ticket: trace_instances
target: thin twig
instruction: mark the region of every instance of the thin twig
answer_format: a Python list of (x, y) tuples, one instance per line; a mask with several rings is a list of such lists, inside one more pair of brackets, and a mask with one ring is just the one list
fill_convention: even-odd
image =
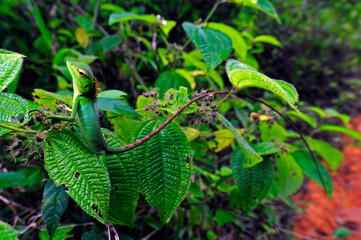
[(0, 200), (4, 202), (6, 204), (12, 206), (18, 207), (26, 210), (30, 210), (31, 209), (24, 206), (13, 201), (7, 199), (1, 195), (0, 196)]
[(143, 238), (141, 239), (143, 240), (147, 240), (151, 238), (158, 230), (159, 232), (159, 229), (154, 229), (153, 231)]
[(293, 236), (300, 237), (306, 240), (320, 240), (315, 238), (305, 236), (291, 231), (277, 227), (276, 226), (275, 230), (289, 234)]
[(304, 137), (303, 134), (288, 117), (271, 106), (267, 103), (255, 97), (245, 94), (239, 93), (239, 95), (246, 97), (259, 102), (267, 106), (287, 121), (292, 127), (300, 136), (301, 140), (303, 141), (311, 155), (315, 165), (322, 184), (324, 190), (326, 194), (328, 194), (327, 193), (324, 181), (321, 174), (320, 170), (315, 157), (314, 156), (313, 152)]

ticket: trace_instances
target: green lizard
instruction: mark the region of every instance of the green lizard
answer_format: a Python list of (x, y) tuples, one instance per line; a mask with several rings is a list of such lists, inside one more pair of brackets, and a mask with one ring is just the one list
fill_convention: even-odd
[(72, 111), (70, 117), (54, 115), (47, 116), (48, 119), (57, 119), (67, 121), (76, 121), (90, 151), (98, 155), (103, 162), (105, 161), (105, 153), (118, 153), (134, 147), (140, 144), (140, 141), (144, 142), (150, 138), (144, 139), (120, 148), (111, 148), (107, 145), (101, 130), (99, 119), (98, 104), (98, 99), (99, 88), (97, 79), (95, 78), (91, 69), (88, 64), (72, 61), (67, 61), (66, 63), (69, 71), (72, 77), (74, 94), (73, 99)]

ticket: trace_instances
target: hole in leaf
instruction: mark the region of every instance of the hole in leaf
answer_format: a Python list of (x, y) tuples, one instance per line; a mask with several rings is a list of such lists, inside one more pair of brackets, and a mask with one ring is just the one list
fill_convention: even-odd
[(34, 95), (34, 98), (39, 99), (41, 98), (37, 95)]
[(255, 202), (257, 199), (254, 195), (252, 198)]
[(248, 171), (251, 172), (254, 170), (252, 168), (248, 168)]
[(78, 179), (79, 179), (80, 175), (80, 173), (78, 172), (75, 173), (75, 178)]
[(51, 141), (50, 140), (46, 140), (46, 142), (48, 146), (52, 146)]
[(257, 189), (259, 188), (259, 185), (255, 184), (257, 185), (253, 186)]
[(22, 122), (24, 119), (25, 115), (22, 113), (21, 113), (17, 115), (16, 118), (19, 122)]
[(96, 212), (97, 214), (101, 214), (100, 213), (98, 206), (98, 205), (93, 203), (91, 206), (92, 210)]
[(188, 157), (186, 159), (186, 163), (190, 163), (191, 159), (192, 158)]
[(65, 185), (65, 192), (69, 192), (69, 187)]
[(297, 175), (294, 171), (292, 174), (293, 179), (294, 178), (296, 178), (296, 174)]
[(167, 215), (167, 212), (162, 213), (165, 215)]
[(112, 189), (114, 190), (118, 190), (120, 188), (117, 186), (113, 186)]

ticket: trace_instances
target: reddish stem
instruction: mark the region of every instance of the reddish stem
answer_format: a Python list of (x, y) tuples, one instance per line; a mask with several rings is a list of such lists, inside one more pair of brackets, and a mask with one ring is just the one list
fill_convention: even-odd
[(190, 105), (198, 100), (209, 96), (223, 94), (227, 94), (230, 92), (226, 91), (218, 91), (216, 92), (212, 92), (201, 95), (193, 99), (183, 106), (175, 113), (169, 118), (161, 125), (156, 129), (148, 135), (137, 141), (128, 145), (121, 147), (117, 148), (117, 150), (126, 150), (131, 149), (138, 146), (142, 144), (151, 138), (159, 132), (165, 127), (175, 118), (185, 109)]

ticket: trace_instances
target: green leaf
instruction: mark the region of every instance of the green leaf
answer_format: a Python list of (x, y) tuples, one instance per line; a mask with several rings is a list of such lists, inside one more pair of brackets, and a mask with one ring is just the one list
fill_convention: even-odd
[(287, 115), (292, 116), (294, 116), (301, 119), (307, 123), (313, 128), (316, 128), (317, 126), (317, 120), (310, 116), (304, 113), (302, 115), (300, 112), (294, 111), (289, 111), (288, 110)]
[(158, 19), (155, 15), (140, 15), (129, 12), (115, 12), (110, 15), (109, 21), (109, 25), (111, 25), (115, 23), (124, 22), (133, 20), (137, 20), (146, 22), (151, 23), (155, 23), (159, 20)]
[(342, 114), (333, 109), (329, 108), (325, 110), (325, 118), (330, 118), (334, 117), (339, 118), (346, 126), (350, 121), (351, 117), (345, 114)]
[[(0, 93), (0, 123), (5, 123), (10, 126), (15, 126), (21, 123), (26, 123), (30, 120), (29, 115), (29, 110), (27, 101), (20, 97), (14, 94), (4, 93)], [(3, 128), (0, 127), (0, 136), (5, 133), (10, 132), (10, 130)]]
[[(167, 111), (172, 114), (176, 113), (179, 109), (189, 102), (190, 100), (188, 97), (188, 89), (184, 87), (180, 86), (178, 91), (172, 88), (167, 91), (164, 96), (164, 101), (160, 100), (159, 101), (159, 105), (160, 105), (159, 109)], [(198, 107), (196, 103), (192, 103), (181, 113), (185, 114), (189, 114), (198, 111)]]
[(23, 57), (25, 57), (26, 56), (20, 54), (2, 49), (0, 49), (0, 92), (4, 90), (18, 75), (21, 69), (23, 61)]
[(125, 12), (126, 10), (122, 7), (115, 4), (109, 3), (102, 3), (100, 7), (101, 10), (105, 10), (115, 12)]
[(117, 35), (109, 35), (111, 36), (106, 36), (102, 38), (100, 42), (104, 52), (106, 52), (110, 50), (116, 46), (121, 42), (122, 38), (121, 36)]
[(195, 89), (196, 85), (195, 79), (194, 78), (190, 72), (185, 69), (183, 69), (177, 68), (179, 69), (175, 69), (175, 73), (177, 73), (183, 76), (189, 83), (192, 89)]
[(321, 108), (315, 107), (310, 107), (310, 111), (311, 110), (320, 116), (320, 118), (324, 118), (326, 114)]
[(360, 134), (356, 131), (352, 129), (342, 126), (331, 124), (323, 124), (317, 129), (320, 131), (337, 132), (345, 134), (350, 136), (356, 139), (356, 140), (361, 141), (361, 134)]
[(49, 179), (45, 187), (43, 195), (42, 214), (45, 224), (46, 222), (48, 232), (51, 240), (52, 239), (61, 217), (67, 208), (69, 196), (65, 192), (65, 186), (63, 185), (57, 187), (51, 179)]
[(292, 108), (296, 109), (295, 103), (298, 101), (298, 95), (296, 89), (290, 84), (281, 80), (275, 80), (268, 77), (260, 73), (253, 68), (234, 59), (227, 60), (226, 68), (226, 72), (232, 84), (238, 89), (249, 87), (255, 87), (262, 88), (271, 92), (277, 95), (287, 102)]
[(14, 230), (10, 225), (2, 221), (0, 221), (0, 239), (7, 240), (17, 240), (17, 235), (20, 234), (21, 231)]
[(98, 106), (99, 110), (112, 112), (114, 113), (121, 114), (134, 117), (140, 117), (140, 115), (136, 112), (135, 112), (133, 108), (122, 102), (121, 101), (109, 98), (98, 98)]
[(172, 88), (178, 90), (179, 90), (180, 86), (187, 87), (185, 88), (191, 89), (191, 87), (189, 83), (186, 78), (185, 78), (181, 75), (177, 73), (175, 73), (168, 71), (164, 71), (166, 72), (161, 73), (157, 79), (155, 83), (155, 87), (159, 88), (159, 98), (163, 100), (164, 95), (168, 90)]
[(26, 176), (20, 172), (2, 172), (4, 173), (0, 173), (0, 189), (4, 189), (9, 188), (16, 186), (18, 186), (22, 184), (25, 179), (26, 181)]
[(176, 26), (176, 22), (171, 20), (162, 20), (160, 25), (159, 25), (166, 37), (168, 37), (170, 31)]
[(82, 16), (80, 17), (76, 17), (75, 20), (79, 25), (81, 27), (86, 30), (87, 33), (91, 33), (93, 28), (93, 23), (88, 17)]
[(247, 49), (248, 49), (246, 41), (245, 41), (240, 32), (236, 29), (232, 27), (222, 23), (211, 22), (207, 24), (207, 28), (215, 29), (225, 34), (230, 38), (232, 42), (232, 46), (236, 53), (240, 55), (241, 60), (245, 60), (247, 56)]
[(282, 47), (282, 45), (274, 36), (268, 35), (259, 35), (255, 37), (254, 40), (255, 43), (260, 42), (266, 43), (280, 47)]
[(269, 0), (227, 0), (227, 2), (231, 2), (240, 4), (243, 6), (251, 7), (259, 10), (262, 11), (270, 16), (274, 18), (280, 23), (280, 20), (278, 15), (272, 4)]
[(218, 208), (216, 211), (215, 216), (217, 223), (218, 227), (219, 227), (225, 224), (230, 223), (236, 220), (237, 220), (237, 216), (235, 214), (231, 213), (228, 211), (224, 209)]
[[(299, 151), (291, 152), (291, 155), (306, 175), (317, 183), (323, 188), (322, 182), (318, 173), (318, 172), (311, 155), (308, 151), (298, 150)], [(325, 191), (331, 199), (332, 195), (333, 187), (332, 183), (332, 179), (328, 171), (325, 166), (321, 164), (318, 160), (316, 160), (323, 180), (325, 185)]]
[(122, 91), (118, 90), (108, 90), (104, 91), (101, 91), (98, 95), (99, 98), (109, 98), (113, 99), (118, 100), (122, 99), (128, 95), (128, 94)]
[(236, 129), (224, 116), (219, 113), (218, 114), (225, 126), (230, 130), (231, 130), (236, 138), (236, 139), (239, 144), (240, 148), (241, 148), (246, 160), (244, 164), (244, 167), (251, 167), (255, 165), (263, 160), (261, 156), (252, 149), (249, 145), (239, 133)]
[(310, 138), (306, 138), (306, 140), (310, 146), (312, 150), (313, 150), (319, 154), (328, 164), (332, 170), (332, 171), (336, 171), (338, 167), (341, 163), (343, 160), (343, 153), (329, 144), (323, 141)]
[(64, 184), (70, 190), (66, 191), (83, 210), (101, 222), (106, 224), (108, 219), (110, 188), (110, 182), (107, 170), (96, 154), (89, 151), (74, 133), (65, 129), (59, 132), (55, 131), (49, 132), (46, 138), (44, 150), (44, 157), (45, 167), (49, 175), (57, 186)]
[(121, 137), (126, 143), (131, 143), (131, 139), (134, 131), (138, 124), (139, 124), (139, 120), (128, 118), (130, 117), (117, 116), (119, 117), (111, 117), (111, 115), (108, 117), (114, 127), (114, 133)]
[[(138, 164), (139, 183), (141, 191), (145, 196), (150, 205), (158, 207), (158, 214), (162, 225), (169, 219), (184, 197), (190, 185), (190, 179), (192, 172), (192, 167), (190, 147), (185, 135), (176, 123), (170, 122), (164, 129), (147, 141), (133, 150), (135, 158)], [(153, 120), (145, 120), (141, 122), (135, 131), (133, 138), (134, 142), (144, 137), (154, 130), (166, 121), (166, 117)]]
[(204, 58), (207, 65), (207, 70), (209, 71), (215, 69), (230, 53), (232, 49), (232, 42), (230, 38), (226, 35), (220, 31), (207, 28), (201, 28), (195, 25), (185, 21), (182, 25), (183, 28), (202, 54)]
[[(110, 179), (112, 190), (110, 194), (109, 221), (115, 224), (119, 224), (133, 227), (134, 216), (139, 194), (138, 193), (138, 175), (135, 160), (132, 155), (132, 151), (126, 151), (116, 154), (107, 154), (106, 157), (107, 167)], [(114, 148), (125, 146), (125, 142), (108, 129), (101, 129), (106, 138), (106, 142), (109, 147)]]
[(49, 50), (50, 49), (51, 49), (52, 44), (51, 46), (52, 35), (50, 31), (48, 30), (46, 25), (44, 21), (40, 11), (39, 8), (36, 3), (31, 0), (27, 0), (27, 2), (34, 17), (37, 25), (40, 31), (41, 35), (42, 38)]
[[(60, 226), (55, 232), (53, 238), (53, 240), (58, 240), (73, 239), (74, 234), (67, 234), (75, 227), (73, 226)], [(47, 231), (41, 231), (40, 230), (39, 235), (40, 240), (50, 240), (49, 235)]]
[(352, 235), (349, 229), (345, 227), (340, 227), (338, 228), (333, 232), (332, 237), (337, 239), (344, 238), (348, 237)]
[(277, 146), (276, 146), (274, 142), (265, 141), (256, 145), (252, 145), (252, 148), (260, 155), (269, 155), (277, 153), (281, 151), (281, 149)]
[(71, 107), (72, 103), (72, 97), (69, 95), (67, 95), (67, 96), (55, 93), (50, 92), (40, 89), (34, 89), (34, 91), (32, 94), (34, 98), (35, 101), (39, 104), (43, 106), (47, 106), (48, 107), (53, 111), (55, 110), (57, 105), (61, 103), (64, 103)]
[(286, 197), (291, 194), (292, 194), (297, 191), (302, 184), (303, 180), (303, 177), (302, 170), (290, 154), (286, 153), (282, 154), (281, 154), (276, 158), (277, 174), (277, 179), (276, 177), (279, 187), (278, 193), (277, 196), (280, 197)]
[(274, 140), (278, 139), (281, 143), (284, 142), (287, 137), (287, 132), (284, 127), (276, 123), (274, 124), (270, 124), (264, 121), (260, 121), (259, 123), (259, 127), (261, 134), (261, 140), (265, 142), (266, 141)]
[(233, 174), (239, 190), (241, 197), (237, 200), (243, 210), (247, 212), (251, 211), (267, 194), (271, 188), (273, 179), (273, 169), (271, 161), (268, 158), (252, 167), (248, 168), (244, 166), (247, 161), (243, 152), (241, 148), (236, 148), (232, 154), (232, 159), (231, 157), (232, 164)]

